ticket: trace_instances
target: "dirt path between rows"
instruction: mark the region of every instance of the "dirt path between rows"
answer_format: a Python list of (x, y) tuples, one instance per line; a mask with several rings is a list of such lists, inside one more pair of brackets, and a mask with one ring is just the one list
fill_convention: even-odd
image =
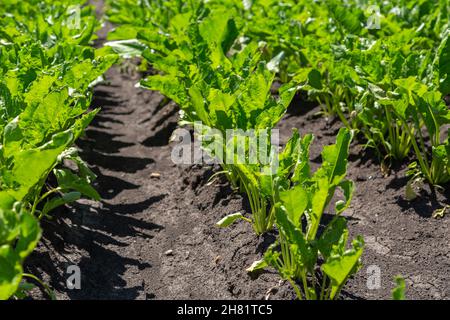
[[(100, 203), (84, 200), (66, 210), (55, 212), (55, 218), (43, 223), (44, 235), (38, 249), (28, 260), (27, 271), (37, 275), (46, 281), (55, 291), (58, 299), (290, 299), (295, 297), (290, 287), (271, 270), (252, 277), (244, 271), (253, 261), (260, 258), (263, 251), (273, 240), (273, 236), (256, 237), (247, 223), (240, 222), (227, 229), (218, 229), (213, 225), (223, 216), (246, 208), (245, 200), (230, 190), (226, 181), (220, 180), (211, 185), (207, 184), (208, 179), (214, 172), (214, 167), (176, 166), (170, 159), (171, 149), (169, 139), (177, 124), (178, 115), (177, 108), (173, 103), (163, 106), (163, 98), (160, 94), (136, 88), (139, 76), (130, 74), (122, 67), (116, 66), (106, 74), (107, 83), (95, 88), (93, 107), (103, 108), (78, 145), (82, 156), (99, 176), (95, 185), (103, 199)], [(441, 195), (434, 201), (428, 194), (411, 203), (404, 200), (405, 170), (403, 166), (386, 178), (380, 173), (379, 166), (367, 157), (355, 141), (352, 148), (348, 175), (357, 183), (357, 190), (350, 209), (346, 212), (352, 236), (359, 234), (365, 235), (367, 249), (363, 257), (364, 267), (346, 288), (343, 297), (353, 299), (390, 298), (393, 276), (403, 274), (407, 280), (409, 298), (428, 299), (450, 299), (450, 220), (448, 216), (441, 220), (431, 219), (431, 213), (449, 198)], [(314, 116), (318, 110), (297, 99), (280, 125), (282, 140), (286, 141), (293, 127), (298, 127), (301, 133), (312, 132), (316, 137), (312, 152), (313, 163), (320, 164), (320, 150), (323, 145), (333, 143), (339, 125)], [(67, 269), (69, 265), (77, 265), (81, 272), (81, 290), (69, 290), (65, 283), (68, 276)], [(33, 298), (43, 298), (42, 293), (34, 289)], [(379, 270), (381, 282), (372, 281)], [(374, 287), (368, 288), (367, 279)], [(104, 37), (104, 29), (99, 38)]]

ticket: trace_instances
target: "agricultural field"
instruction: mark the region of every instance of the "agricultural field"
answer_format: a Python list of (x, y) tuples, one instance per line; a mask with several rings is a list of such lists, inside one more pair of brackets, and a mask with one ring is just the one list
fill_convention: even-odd
[(449, 0), (283, 0), (103, 0), (0, 0), (0, 300), (154, 299), (159, 300), (450, 300), (450, 18)]

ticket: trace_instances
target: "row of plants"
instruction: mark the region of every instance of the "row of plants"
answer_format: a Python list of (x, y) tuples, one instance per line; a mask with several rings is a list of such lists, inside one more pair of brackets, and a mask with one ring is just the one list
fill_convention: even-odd
[[(435, 1), (401, 0), (391, 1), (387, 4), (380, 1), (281, 1), (269, 0), (261, 1), (215, 0), (205, 2), (209, 8), (223, 8), (233, 16), (233, 23), (241, 36), (238, 40), (243, 46), (256, 41), (262, 48), (262, 59), (268, 62), (272, 70), (277, 72), (278, 80), (287, 83), (292, 81), (308, 94), (309, 99), (319, 102), (325, 115), (339, 117), (346, 128), (355, 130), (366, 146), (375, 149), (384, 172), (392, 165), (414, 157), (415, 161), (411, 163), (411, 181), (424, 180), (433, 186), (445, 184), (450, 181), (448, 158), (448, 137), (445, 128), (449, 120), (449, 112), (443, 98), (450, 93), (450, 42), (449, 38), (450, 4), (444, 0)], [(134, 1), (124, 0), (111, 3), (108, 13), (111, 22), (121, 25), (108, 35), (123, 50), (142, 49), (140, 36), (145, 33), (157, 34), (162, 42), (171, 31), (171, 22), (176, 14), (189, 14), (192, 6), (201, 1), (188, 2), (174, 1)]]
[[(412, 1), (392, 1), (387, 5), (378, 1), (327, 1), (323, 2), (287, 1), (288, 5), (274, 1), (254, 1), (249, 10), (247, 27), (250, 37), (260, 38), (268, 42), (273, 54), (284, 54), (286, 58), (281, 71), (281, 79), (293, 78), (308, 94), (310, 98), (319, 101), (325, 114), (339, 117), (347, 128), (356, 130), (365, 140), (366, 145), (376, 151), (384, 170), (395, 162), (400, 163), (414, 153), (416, 161), (410, 164), (411, 181), (424, 180), (433, 186), (446, 184), (450, 180), (448, 157), (448, 134), (444, 131), (449, 119), (449, 112), (443, 98), (450, 93), (450, 59), (449, 20), (450, 4), (446, 1)], [(295, 23), (299, 24), (298, 32), (285, 30), (281, 31), (275, 25), (290, 27)]]
[[(335, 299), (349, 276), (357, 271), (364, 241), (358, 236), (347, 251), (347, 231), (345, 221), (340, 215), (350, 203), (354, 185), (345, 179), (349, 144), (354, 135), (367, 146), (375, 150), (383, 171), (387, 172), (392, 164), (412, 159), (408, 173), (411, 177), (407, 189), (409, 199), (415, 198), (413, 184), (424, 181), (433, 186), (441, 186), (450, 181), (450, 146), (445, 129), (450, 120), (450, 114), (443, 98), (450, 93), (449, 1), (394, 0), (388, 3), (377, 1), (277, 1), (273, 0), (149, 1), (108, 1), (107, 18), (117, 26), (108, 36), (109, 45), (124, 57), (142, 56), (141, 69), (157, 71), (140, 82), (142, 87), (159, 91), (181, 107), (181, 125), (200, 122), (204, 125), (198, 133), (208, 154), (219, 159), (223, 169), (232, 186), (248, 195), (252, 213), (249, 218), (239, 212), (226, 217), (217, 224), (227, 226), (239, 219), (251, 222), (256, 233), (261, 235), (276, 225), (279, 235), (276, 243), (268, 250), (263, 259), (252, 266), (252, 270), (270, 265), (294, 286), (299, 298), (314, 299)], [(285, 112), (293, 96), (299, 90), (306, 92), (309, 99), (320, 103), (324, 116), (340, 118), (345, 128), (340, 130), (335, 145), (325, 147), (322, 156), (322, 167), (313, 174), (309, 168), (308, 149), (313, 137), (307, 134), (301, 137), (296, 131), (280, 155), (268, 155), (269, 163), (238, 164), (224, 156), (243, 146), (247, 158), (250, 154), (248, 143), (220, 140), (227, 129), (255, 130), (257, 134), (274, 128)], [(334, 209), (336, 217), (323, 226), (323, 213), (328, 209), (337, 188), (343, 189), (344, 199), (337, 202)], [(283, 83), (275, 100), (269, 92), (274, 81)]]
[(51, 211), (58, 207), (77, 200), (83, 196), (98, 200), (100, 195), (89, 185), (96, 177), (78, 155), (74, 144), (99, 110), (89, 110), (92, 94), (92, 86), (101, 80), (102, 75), (117, 60), (117, 56), (110, 48), (94, 49), (91, 44), (100, 25), (95, 16), (94, 8), (82, 0), (59, 1), (47, 0), (3, 0), (0, 9), (0, 226), (0, 299), (23, 298), (35, 283), (40, 283), (50, 296), (54, 297), (49, 287), (34, 275), (25, 272), (23, 266), (24, 260), (35, 248), (41, 237), (40, 219), (51, 217)]
[[(225, 216), (217, 225), (225, 228), (240, 218), (251, 223), (256, 234), (261, 235), (277, 226), (278, 240), (266, 253), (263, 260), (255, 263), (252, 270), (270, 265), (276, 268), (282, 277), (292, 284), (299, 299), (335, 299), (350, 276), (359, 270), (364, 243), (361, 237), (354, 239), (349, 249), (346, 220), (340, 216), (350, 203), (354, 187), (353, 182), (346, 180), (348, 150), (353, 133), (345, 128), (341, 129), (336, 139), (336, 144), (323, 148), (321, 168), (312, 173), (310, 168), (309, 147), (313, 139), (308, 133), (302, 137), (296, 130), (280, 154), (271, 143), (270, 131), (280, 121), (298, 88), (293, 81), (282, 85), (278, 91), (278, 97), (274, 98), (270, 92), (276, 75), (270, 66), (274, 61), (266, 63), (263, 59), (264, 49), (255, 41), (241, 43), (242, 31), (229, 10), (219, 7), (212, 8), (199, 2), (183, 6), (174, 1), (171, 7), (166, 1), (160, 8), (166, 6), (176, 9), (166, 11), (170, 19), (150, 22), (144, 26), (128, 24), (113, 31), (109, 39), (117, 39), (120, 34), (136, 35), (136, 39), (123, 39), (107, 44), (125, 56), (139, 55), (158, 73), (148, 76), (140, 82), (141, 87), (159, 91), (179, 105), (181, 109), (180, 124), (194, 126), (205, 151), (212, 157), (217, 158), (232, 186), (248, 196), (252, 213), (248, 216), (241, 213)], [(252, 163), (250, 146), (252, 137), (267, 144), (267, 161)], [(335, 192), (340, 188), (345, 197), (334, 204), (335, 217), (321, 230), (325, 223), (323, 217), (335, 199)], [(126, 17), (114, 11), (122, 5), (112, 1), (109, 19), (116, 23), (125, 23)], [(247, 132), (253, 130), (255, 137), (235, 135), (224, 141), (226, 130), (237, 129)], [(233, 158), (239, 148), (246, 159), (241, 160)], [(148, 9), (138, 12), (144, 16)]]

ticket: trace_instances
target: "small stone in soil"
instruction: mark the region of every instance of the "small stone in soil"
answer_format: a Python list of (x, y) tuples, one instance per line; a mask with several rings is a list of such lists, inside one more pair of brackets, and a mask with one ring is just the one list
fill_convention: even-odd
[(167, 250), (167, 251), (163, 253), (167, 256), (173, 256), (173, 250)]
[(159, 178), (162, 176), (158, 173), (154, 172), (152, 173), (151, 173), (150, 177), (153, 178)]

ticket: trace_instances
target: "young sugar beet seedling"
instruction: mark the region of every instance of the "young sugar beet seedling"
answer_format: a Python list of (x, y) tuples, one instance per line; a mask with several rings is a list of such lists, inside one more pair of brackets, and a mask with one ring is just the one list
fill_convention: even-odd
[[(349, 206), (354, 188), (353, 183), (345, 179), (349, 146), (352, 136), (351, 132), (344, 128), (339, 131), (335, 145), (326, 146), (322, 153), (322, 166), (314, 174), (310, 174), (309, 165), (297, 166), (290, 180), (291, 186), (286, 189), (280, 188), (278, 199), (274, 206), (275, 222), (279, 231), (277, 242), (268, 249), (264, 256), (263, 260), (256, 262), (248, 270), (252, 271), (269, 266), (274, 267), (284, 279), (288, 280), (294, 288), (299, 299), (336, 299), (349, 277), (358, 271), (364, 244), (363, 240), (360, 236), (353, 240), (351, 248), (347, 249), (348, 232), (345, 219), (339, 215)], [(324, 214), (333, 198), (338, 187), (343, 190), (345, 200), (337, 201), (335, 205), (335, 215), (328, 224), (324, 225)], [(309, 151), (305, 150), (303, 154), (307, 155)], [(308, 148), (309, 144), (303, 146)]]

